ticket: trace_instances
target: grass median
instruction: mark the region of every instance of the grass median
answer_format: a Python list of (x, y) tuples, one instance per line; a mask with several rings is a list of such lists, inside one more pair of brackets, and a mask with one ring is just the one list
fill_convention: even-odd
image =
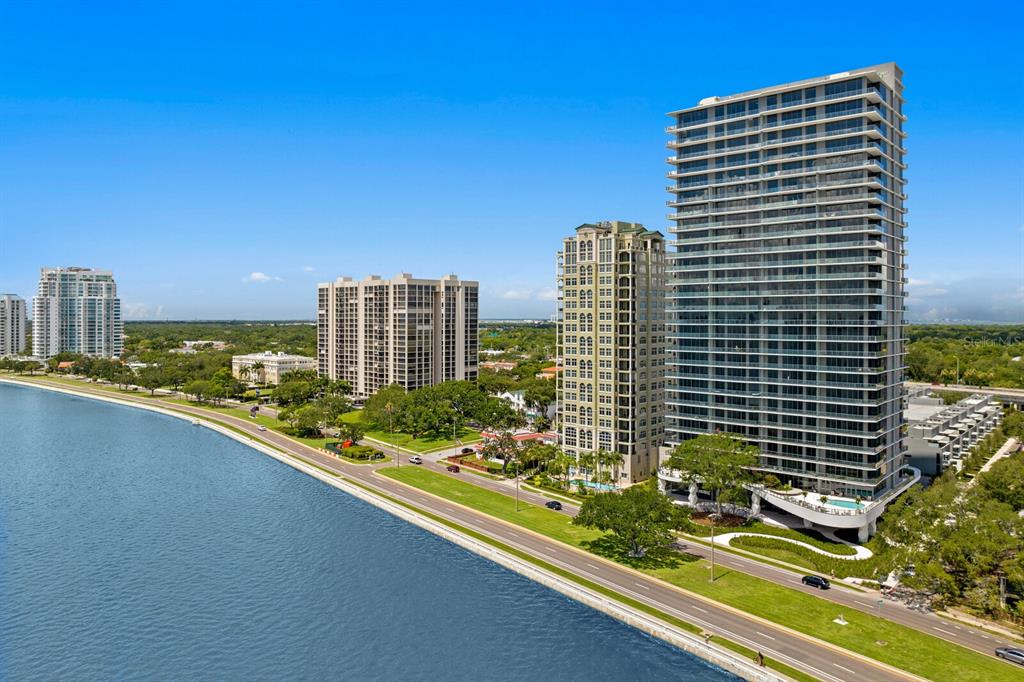
[[(1019, 679), (1019, 671), (1000, 661), (913, 629), (873, 615), (851, 610), (809, 594), (729, 569), (718, 569), (714, 583), (709, 582), (709, 565), (705, 560), (680, 560), (668, 563), (661, 561), (655, 566), (633, 565), (637, 569), (674, 585), (781, 625), (935, 681), (983, 682)], [(513, 498), (428, 470), (409, 467), (380, 469), (380, 474), (584, 550), (601, 549), (602, 533), (570, 525), (565, 515), (522, 502), (518, 513)], [(848, 625), (832, 623), (842, 613)]]
[[(424, 453), (453, 447), (457, 444), (451, 438), (415, 438), (410, 434), (397, 431), (392, 434), (386, 430), (366, 429), (365, 437), (384, 443), (394, 445), (408, 451), (419, 453)], [(457, 433), (461, 444), (465, 444), (478, 441), (482, 438), (479, 432), (463, 426)], [(354, 410), (343, 415), (342, 421), (363, 426), (361, 410)]]

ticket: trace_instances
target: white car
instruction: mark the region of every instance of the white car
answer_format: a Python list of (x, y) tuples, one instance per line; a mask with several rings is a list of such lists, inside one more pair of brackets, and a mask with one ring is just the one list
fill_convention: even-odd
[(267, 431), (267, 427), (263, 425), (259, 425), (258, 428), (259, 431)]
[(408, 461), (412, 464), (422, 464), (423, 460), (420, 456), (411, 456)]

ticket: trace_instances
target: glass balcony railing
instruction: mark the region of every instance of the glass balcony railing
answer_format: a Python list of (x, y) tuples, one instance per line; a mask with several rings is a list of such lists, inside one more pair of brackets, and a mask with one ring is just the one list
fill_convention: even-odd
[(674, 266), (675, 272), (690, 271), (734, 270), (747, 269), (760, 269), (795, 266), (823, 266), (849, 264), (870, 265), (885, 265), (884, 257), (866, 254), (856, 257), (818, 258), (789, 259), (768, 261), (760, 260), (753, 262), (708, 263)]
[(715, 116), (711, 115), (705, 120), (682, 125), (668, 126), (665, 131), (673, 135), (693, 127), (712, 125), (726, 121), (757, 116), (770, 111), (781, 111), (789, 109), (794, 109), (824, 102), (829, 102), (867, 95), (882, 103), (884, 99), (875, 88), (869, 87), (850, 91), (806, 99), (796, 102), (784, 103), (780, 102), (774, 105), (767, 105), (762, 109), (755, 111), (747, 110), (730, 115)]

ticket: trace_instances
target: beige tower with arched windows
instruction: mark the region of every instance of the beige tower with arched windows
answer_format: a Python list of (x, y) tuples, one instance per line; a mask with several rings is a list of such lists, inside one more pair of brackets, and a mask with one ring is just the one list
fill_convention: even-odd
[[(664, 236), (637, 223), (611, 221), (578, 226), (573, 236), (565, 238), (557, 259), (558, 293), (558, 353), (565, 369), (557, 379), (557, 429), (562, 449), (573, 456), (604, 450), (622, 455), (622, 462), (600, 467), (618, 485), (627, 485), (647, 478), (657, 472), (658, 449), (664, 440), (665, 297), (666, 283)], [(579, 466), (575, 474), (587, 480), (595, 477), (597, 466)]]

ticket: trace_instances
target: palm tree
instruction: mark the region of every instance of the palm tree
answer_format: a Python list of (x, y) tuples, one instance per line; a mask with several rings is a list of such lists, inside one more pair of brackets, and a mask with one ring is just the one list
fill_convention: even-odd
[(595, 464), (595, 452), (582, 452), (578, 454), (577, 462), (578, 468), (583, 468), (587, 470), (585, 477), (588, 483), (590, 479), (590, 473)]
[(594, 479), (601, 479), (602, 467), (610, 464), (612, 453), (606, 450), (602, 447), (600, 447), (592, 453), (595, 467), (595, 472)]
[(244, 381), (248, 383), (252, 373), (251, 367), (248, 365), (242, 365), (239, 369), (239, 378)]
[(562, 475), (563, 479), (563, 487), (568, 490), (568, 480), (570, 469), (576, 461), (570, 454), (560, 451), (556, 458), (555, 464)]
[(613, 482), (617, 482), (619, 478), (619, 473), (620, 469), (624, 463), (624, 457), (622, 453), (615, 451), (602, 451), (604, 454), (604, 465), (611, 467), (613, 476), (612, 477)]
[(259, 382), (261, 386), (265, 386), (265, 378), (263, 372), (265, 365), (262, 361), (257, 361), (251, 365), (250, 372), (251, 372), (250, 376), (256, 376), (259, 378)]

